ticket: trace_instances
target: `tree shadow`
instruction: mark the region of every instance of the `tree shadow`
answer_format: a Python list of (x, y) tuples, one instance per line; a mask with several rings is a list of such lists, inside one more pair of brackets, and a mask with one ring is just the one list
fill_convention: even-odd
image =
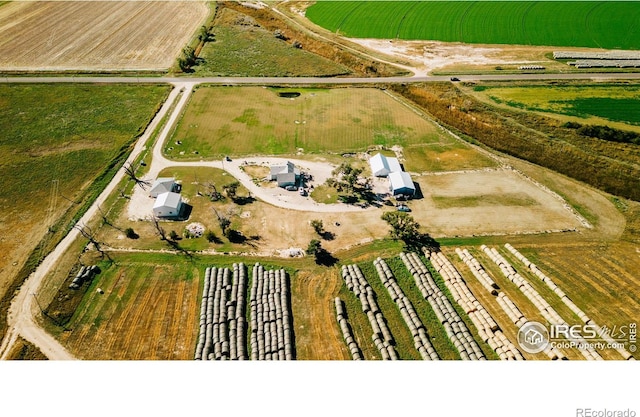
[(436, 240), (426, 233), (422, 233), (417, 236), (413, 239), (403, 241), (407, 250), (412, 251), (421, 252), (423, 248), (427, 248), (431, 251), (440, 251), (440, 244)]
[(320, 233), (320, 235), (323, 240), (330, 241), (335, 239), (335, 235), (333, 232), (327, 231), (325, 230)]
[(256, 200), (254, 197), (250, 196), (246, 197), (236, 197), (232, 199), (233, 202), (238, 205), (243, 206), (255, 202)]
[(333, 266), (340, 260), (335, 257), (329, 252), (323, 248), (319, 248), (315, 254), (315, 260), (316, 264), (323, 266)]

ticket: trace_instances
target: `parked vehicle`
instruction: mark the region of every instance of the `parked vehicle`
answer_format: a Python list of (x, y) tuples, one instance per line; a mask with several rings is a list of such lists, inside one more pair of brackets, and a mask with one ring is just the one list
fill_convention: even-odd
[(403, 204), (404, 205), (401, 205), (397, 206), (397, 210), (403, 212), (411, 212), (411, 209), (407, 206)]

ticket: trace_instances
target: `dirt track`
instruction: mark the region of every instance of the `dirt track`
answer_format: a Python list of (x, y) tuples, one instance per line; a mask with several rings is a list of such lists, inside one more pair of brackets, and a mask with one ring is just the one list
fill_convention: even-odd
[(170, 68), (182, 48), (206, 18), (209, 11), (204, 2), (150, 2), (144, 1), (122, 2), (117, 1), (93, 2), (11, 2), (0, 7), (0, 69), (24, 71), (63, 70), (158, 70)]

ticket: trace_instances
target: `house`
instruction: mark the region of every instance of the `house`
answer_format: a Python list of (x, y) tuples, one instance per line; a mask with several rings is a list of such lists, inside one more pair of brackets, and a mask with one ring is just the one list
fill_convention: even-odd
[(392, 172), (398, 172), (403, 171), (397, 158), (393, 157), (387, 157), (379, 153), (369, 159), (370, 167), (373, 175), (377, 177), (384, 177), (388, 176)]
[(413, 196), (416, 190), (410, 175), (403, 171), (398, 171), (392, 172), (388, 175), (390, 186), (390, 190), (394, 196), (397, 195)]
[(272, 165), (270, 168), (270, 174), (269, 179), (277, 181), (278, 187), (285, 187), (290, 185), (295, 186), (297, 181), (300, 176), (300, 171), (296, 169), (294, 164), (288, 161), (284, 164), (280, 165)]
[(161, 177), (156, 179), (151, 188), (149, 194), (151, 197), (156, 198), (161, 194), (169, 192), (172, 192), (176, 191), (177, 185), (175, 181), (175, 178), (171, 177)]
[(154, 216), (159, 217), (178, 217), (182, 208), (183, 203), (180, 194), (173, 192), (166, 192), (158, 195), (153, 207), (153, 212)]

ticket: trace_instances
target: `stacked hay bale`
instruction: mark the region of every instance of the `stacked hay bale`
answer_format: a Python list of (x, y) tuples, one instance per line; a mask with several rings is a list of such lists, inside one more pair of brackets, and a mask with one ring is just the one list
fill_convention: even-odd
[[(529, 260), (511, 245), (508, 243), (504, 246), (537, 277), (552, 290), (571, 311), (575, 313), (582, 322), (589, 325), (593, 325), (602, 339), (614, 346), (619, 345), (606, 332), (591, 319), (558, 287), (554, 281), (540, 270), (534, 263)], [(633, 356), (623, 347), (618, 346), (616, 349), (621, 356), (627, 360), (633, 360)]]
[(289, 282), (285, 269), (275, 270), (266, 270), (257, 262), (253, 267), (252, 284), (250, 293), (251, 347), (251, 359), (256, 360), (294, 360), (293, 337), (293, 332), (291, 324)]
[(351, 354), (353, 360), (364, 360), (362, 353), (353, 335), (352, 329), (348, 322), (348, 318), (344, 304), (340, 298), (336, 296), (335, 301), (336, 317), (339, 325), (341, 329), (345, 342)]
[(420, 354), (423, 360), (438, 360), (439, 358), (429, 339), (426, 329), (417, 314), (413, 306), (398, 284), (395, 277), (385, 261), (378, 257), (374, 262), (374, 265), (383, 285), (384, 285), (392, 299), (398, 307), (402, 316), (410, 331), (414, 340), (414, 345), (416, 349)]
[(74, 278), (69, 286), (70, 289), (76, 290), (80, 288), (84, 282), (91, 281), (94, 276), (99, 272), (99, 268), (95, 265), (90, 266), (82, 266)]
[[(495, 248), (488, 248), (485, 244), (480, 247), (490, 258), (495, 263), (500, 267), (502, 273), (520, 289), (523, 293), (536, 307), (547, 321), (553, 325), (568, 326), (568, 325), (557, 312), (533, 287), (526, 279), (521, 276), (505, 258), (501, 256)], [(576, 344), (577, 348), (584, 357), (589, 360), (602, 360), (602, 357), (581, 337), (571, 337), (567, 339)]]
[(463, 360), (485, 360), (486, 358), (484, 354), (473, 338), (466, 325), (460, 317), (446, 296), (436, 284), (428, 270), (417, 255), (418, 254), (411, 253), (401, 253), (400, 257), (407, 268), (414, 278), (416, 283), (424, 298), (428, 301), (441, 324), (442, 324), (451, 342), (455, 346)]
[(200, 330), (195, 355), (195, 360), (242, 360), (247, 359), (245, 331), (246, 326), (245, 319), (246, 270), (243, 263), (233, 265), (233, 273), (227, 268), (210, 267), (205, 270), (205, 276), (200, 318)]
[[(523, 355), (511, 341), (505, 336), (497, 323), (471, 291), (460, 273), (441, 251), (430, 251), (423, 249), (425, 254), (442, 277), (445, 284), (458, 304), (463, 308), (478, 330), (478, 336), (493, 349), (501, 360), (524, 360)], [(484, 288), (492, 294), (497, 294), (497, 285), (486, 272), (484, 274), (478, 273)], [(469, 258), (470, 263), (474, 264)]]
[(372, 340), (374, 344), (380, 353), (383, 360), (395, 360), (399, 359), (396, 351), (394, 347), (395, 343), (394, 339), (388, 327), (385, 319), (377, 304), (375, 293), (357, 265), (344, 265), (342, 268), (342, 276), (348, 289), (353, 292), (360, 302), (363, 313), (366, 314), (373, 331)]

